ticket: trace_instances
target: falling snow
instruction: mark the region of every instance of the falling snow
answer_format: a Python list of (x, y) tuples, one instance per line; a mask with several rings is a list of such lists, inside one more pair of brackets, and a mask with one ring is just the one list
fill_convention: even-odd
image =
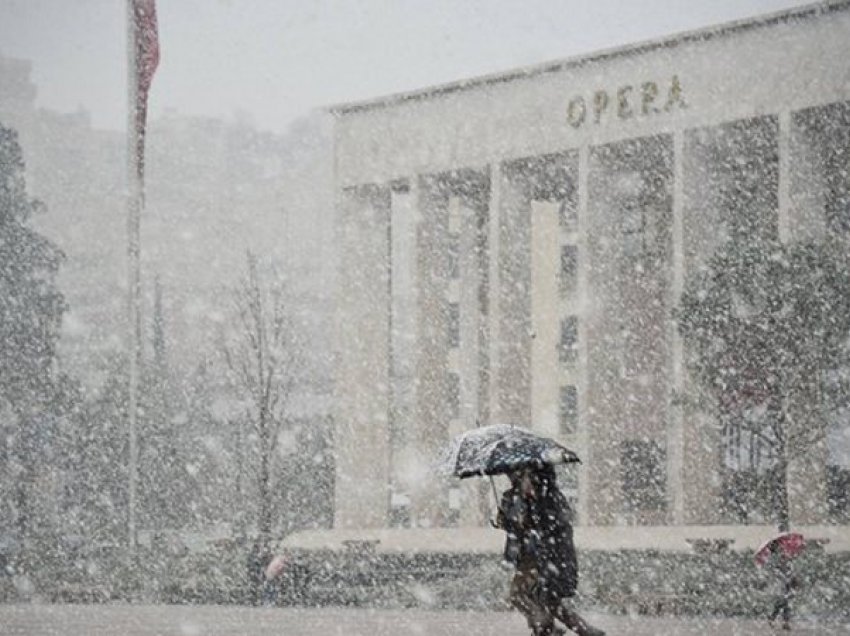
[[(100, 127), (109, 104), (56, 108), (56, 91), (72, 95), (91, 76), (77, 71), (72, 90), (46, 73), (62, 50), (44, 34), (13, 38), (0, 57), (0, 634), (232, 634), (274, 629), (296, 634), (558, 634), (561, 624), (580, 634), (771, 634), (768, 617), (810, 634), (846, 633), (850, 620), (850, 98), (845, 78), (850, 44), (850, 2), (750, 2), (754, 15), (730, 27), (707, 24), (744, 13), (677, 23), (697, 30), (552, 61), (536, 57), (566, 37), (538, 2), (515, 34), (540, 49), (506, 58), (488, 52), (490, 67), (451, 63), (443, 74), (389, 77), (459, 46), (437, 9), (412, 11), (390, 34), (416, 41), (410, 28), (443, 35), (411, 64), (404, 46), (381, 36), (397, 10), (365, 1), (347, 22), (296, 9), (268, 49), (328, 41), (326, 54), (302, 54), (296, 72), (266, 72), (260, 84), (286, 87), (286, 99), (232, 86), (237, 113), (168, 107), (186, 86), (194, 98), (206, 93), (192, 81), (174, 81), (191, 37), (177, 44), (181, 13), (154, 0), (129, 0), (128, 86), (111, 77), (109, 90), (129, 91), (128, 131)], [(249, 50), (235, 43), (245, 29), (260, 42), (259, 9), (238, 18), (228, 1), (203, 10), (232, 23), (214, 55), (192, 57), (199, 77), (219, 67), (223, 87), (231, 65), (247, 74)], [(340, 49), (353, 59), (377, 43), (392, 65), (351, 73), (338, 61), (335, 77), (363, 85), (351, 93), (318, 74)], [(479, 6), (455, 11), (452, 24), (471, 18), (486, 34), (504, 8)], [(32, 18), (23, 4), (0, 0), (0, 23), (17, 24)], [(325, 89), (310, 111), (294, 94), (300, 80)], [(356, 46), (332, 39), (336, 30), (359, 34)], [(280, 124), (266, 126), (270, 104), (280, 104)], [(627, 22), (627, 2), (614, 12)]]

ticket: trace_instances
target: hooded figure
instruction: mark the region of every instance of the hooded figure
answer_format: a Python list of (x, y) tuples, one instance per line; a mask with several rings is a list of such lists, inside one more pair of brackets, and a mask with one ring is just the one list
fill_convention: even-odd
[(573, 540), (572, 511), (566, 499), (557, 487), (556, 476), (553, 467), (546, 466), (537, 470), (527, 470), (511, 475), (511, 487), (503, 494), (496, 524), (507, 532), (504, 556), (506, 561), (514, 565), (517, 571), (511, 586), (511, 603), (524, 614), (535, 636), (547, 636), (560, 633), (553, 620), (558, 619), (578, 634), (586, 636), (599, 636), (605, 633), (588, 625), (577, 613), (565, 604), (565, 600), (575, 595), (578, 579), (577, 558)]
[(782, 628), (790, 631), (791, 613), (791, 604), (800, 585), (799, 579), (794, 575), (789, 558), (782, 551), (777, 542), (770, 547), (770, 558), (769, 562), (776, 576), (778, 588), (774, 597), (773, 606), (768, 618), (771, 626), (777, 618), (782, 617)]

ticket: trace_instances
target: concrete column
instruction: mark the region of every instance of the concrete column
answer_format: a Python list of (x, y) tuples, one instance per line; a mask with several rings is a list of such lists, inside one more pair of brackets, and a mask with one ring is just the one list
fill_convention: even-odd
[(559, 207), (558, 202), (536, 201), (531, 203), (531, 325), (532, 331), (531, 354), (531, 422), (537, 432), (545, 436), (558, 437), (559, 382), (560, 378), (558, 352), (559, 326), (559, 289), (560, 237), (558, 213)]
[(826, 438), (827, 424), (822, 409), (812, 407), (821, 403), (823, 399), (819, 378), (815, 376), (807, 380), (799, 390), (793, 392), (788, 401), (788, 415), (787, 434), (790, 439), (787, 477), (789, 500), (789, 514), (792, 525), (811, 525), (828, 522), (829, 514), (827, 500), (827, 476), (826, 469), (829, 459), (829, 451)]
[[(682, 361), (681, 394), (683, 398), (681, 406), (681, 430), (682, 442), (681, 505), (682, 523), (686, 525), (721, 523), (720, 442), (720, 426), (716, 416), (698, 406), (699, 388), (690, 378), (684, 364), (689, 352), (682, 347)], [(714, 142), (714, 136), (702, 131), (683, 133), (681, 163), (682, 197), (681, 201), (682, 247), (682, 269), (685, 274), (695, 271), (708, 260), (723, 239), (722, 225), (718, 210), (711, 206), (712, 193), (706, 190), (706, 175), (717, 169), (712, 167), (711, 159), (714, 155), (708, 147)]]
[[(805, 452), (801, 453), (792, 451), (787, 474), (789, 494), (789, 511), (792, 527), (796, 525), (814, 525), (827, 523), (829, 516), (827, 501), (827, 481), (826, 468), (828, 461), (828, 447), (825, 438), (805, 448)], [(805, 424), (816, 427), (825, 427), (823, 422), (810, 421)], [(805, 422), (805, 417), (801, 412), (800, 416)]]
[(501, 199), (499, 233), (499, 268), (500, 291), (498, 299), (499, 323), (499, 361), (498, 386), (500, 411), (503, 423), (510, 424), (527, 425), (531, 416), (530, 393), (530, 353), (531, 333), (530, 310), (530, 231), (528, 198), (518, 177), (504, 180)]
[[(674, 396), (681, 397), (684, 387), (683, 344), (674, 320), (671, 318), (668, 333), (671, 344), (670, 375), (671, 390), (667, 406), (669, 417), (667, 436), (668, 503), (673, 525), (682, 525), (684, 516), (683, 462), (684, 456), (683, 418), (682, 406), (673, 403)], [(673, 139), (673, 188), (671, 243), (672, 251), (672, 283), (670, 297), (671, 308), (677, 305), (683, 290), (685, 270), (683, 236), (683, 131), (675, 131)]]
[(340, 198), (340, 295), (336, 325), (338, 337), (337, 394), (337, 410), (335, 414), (336, 489), (335, 496), (335, 527), (385, 527), (387, 519), (389, 470), (388, 466), (389, 360), (389, 248), (388, 244), (389, 192), (373, 185), (342, 191)]
[[(448, 442), (450, 414), (447, 405), (446, 381), (448, 372), (447, 323), (446, 297), (448, 286), (447, 257), (448, 217), (446, 188), (440, 176), (421, 176), (418, 191), (418, 206), (421, 222), (417, 237), (418, 322), (417, 341), (417, 360), (416, 425), (413, 444), (424, 461), (437, 457)], [(411, 494), (411, 513), (414, 527), (436, 527), (444, 524), (449, 505), (448, 498), (449, 481), (430, 474), (423, 477)]]
[(417, 250), (416, 239), (420, 221), (417, 206), (417, 184), (406, 182), (395, 184), (392, 194), (391, 211), (392, 298), (391, 317), (392, 338), (390, 349), (392, 358), (390, 368), (392, 378), (390, 430), (391, 437), (390, 460), (391, 481), (393, 489), (391, 505), (399, 510), (409, 505), (409, 494), (433, 469), (423, 460), (414, 443), (416, 420), (416, 376), (418, 352), (418, 287), (416, 275)]
[[(787, 140), (784, 146), (780, 140), (780, 166), (786, 166), (784, 189), (780, 170), (780, 202), (784, 196), (788, 203), (787, 223), (789, 227), (788, 241), (823, 240), (828, 234), (827, 221), (828, 189), (826, 183), (829, 157), (842, 149), (842, 121), (846, 121), (847, 105), (833, 105), (793, 116), (787, 113), (780, 115), (780, 135)], [(829, 462), (829, 450), (826, 440), (821, 440), (806, 449), (803, 455), (793, 450), (788, 472), (789, 506), (792, 525), (828, 523), (827, 484), (826, 466)], [(811, 407), (822, 400), (816, 377), (808, 385), (792, 396), (790, 407), (792, 434), (822, 432), (829, 426), (820, 410)]]
[[(450, 203), (450, 219), (455, 211), (459, 236), (459, 286), (457, 300), (459, 304), (459, 343), (456, 369), (460, 379), (460, 406), (456, 432), (474, 429), (478, 423), (479, 392), (480, 388), (479, 363), (479, 329), (481, 318), (479, 299), (481, 279), (476, 246), (477, 240), (477, 211), (462, 199), (453, 199)], [(481, 527), (486, 519), (486, 512), (482, 502), (480, 479), (468, 479), (457, 485), (460, 492), (460, 507), (459, 526)]]
[(578, 497), (577, 512), (580, 523), (591, 524), (588, 501), (593, 495), (594, 482), (589, 467), (594, 460), (591, 450), (590, 438), (591, 434), (588, 383), (589, 350), (588, 343), (591, 336), (590, 324), (593, 319), (592, 306), (590, 302), (590, 292), (589, 267), (590, 267), (588, 234), (590, 230), (588, 215), (588, 146), (582, 146), (578, 151), (577, 192), (578, 240), (577, 263), (577, 293), (580, 316), (578, 323), (578, 371), (577, 394), (579, 411), (577, 431), (577, 446), (576, 451), (583, 462), (578, 469)]
[(612, 182), (615, 176), (609, 164), (610, 150), (603, 146), (587, 149), (587, 158), (581, 162), (580, 189), (580, 220), (586, 222), (581, 233), (587, 235), (587, 261), (584, 269), (587, 275), (585, 314), (587, 358), (587, 383), (585, 406), (582, 410), (582, 427), (587, 429), (586, 478), (592, 486), (587, 501), (588, 525), (612, 525), (618, 522), (622, 505), (620, 446), (623, 434), (624, 371), (626, 350), (624, 346), (622, 322), (626, 317), (626, 309), (622, 306), (621, 279), (618, 268), (620, 242), (616, 224), (619, 208)]
[(489, 357), (487, 400), (489, 406), (487, 424), (499, 423), (504, 421), (500, 406), (498, 380), (501, 370), (500, 347), (500, 284), (500, 237), (502, 194), (505, 182), (504, 170), (498, 163), (494, 163), (491, 169), (489, 211), (487, 227), (488, 237), (488, 285), (486, 290), (488, 310), (487, 323), (487, 342)]
[(785, 161), (780, 154), (780, 164), (785, 166), (784, 172), (780, 171), (780, 178), (785, 174), (785, 185), (781, 192), (787, 202), (787, 210), (784, 215), (787, 226), (787, 241), (823, 240), (827, 236), (825, 187), (824, 178), (823, 153), (810, 128), (789, 115), (786, 119), (780, 118), (780, 134), (783, 130), (783, 121), (786, 128)]
[(624, 427), (635, 425), (624, 416), (625, 388), (624, 378), (627, 350), (625, 346), (623, 323), (630, 315), (622, 303), (622, 277), (619, 270), (621, 239), (618, 224), (621, 208), (614, 183), (620, 170), (611, 170), (611, 147), (590, 147), (581, 163), (580, 190), (582, 232), (587, 238), (587, 260), (583, 267), (587, 277), (584, 316), (587, 354), (585, 404), (582, 408), (582, 426), (587, 429), (586, 466), (584, 478), (591, 484), (587, 501), (588, 525), (612, 525), (619, 521), (622, 508), (621, 467), (621, 442), (625, 433)]
[[(665, 459), (669, 417), (671, 357), (668, 329), (671, 291), (671, 184), (673, 176), (673, 142), (667, 135), (619, 142), (591, 149), (589, 181), (590, 241), (590, 276), (593, 294), (586, 306), (593, 306), (593, 315), (588, 320), (588, 366), (589, 404), (593, 437), (591, 443), (594, 456), (590, 469), (600, 488), (589, 502), (595, 522), (651, 525), (669, 522), (666, 494), (669, 484)], [(652, 461), (658, 473), (665, 473), (664, 482), (641, 487), (633, 477), (633, 462)]]
[(779, 238), (782, 242), (786, 243), (793, 238), (790, 234), (790, 228), (791, 202), (789, 194), (790, 186), (790, 115), (789, 111), (782, 111), (778, 117), (779, 128), (778, 135), (778, 153), (779, 157), (778, 176), (778, 230)]

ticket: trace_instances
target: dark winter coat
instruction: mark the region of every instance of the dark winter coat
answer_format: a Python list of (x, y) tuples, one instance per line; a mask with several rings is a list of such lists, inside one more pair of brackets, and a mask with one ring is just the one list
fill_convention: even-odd
[(516, 485), (503, 494), (499, 515), (499, 525), (507, 531), (504, 559), (522, 570), (536, 569), (540, 600), (548, 605), (575, 594), (578, 581), (577, 558), (573, 539), (572, 512), (566, 499), (557, 487), (554, 472), (550, 470), (535, 473), (535, 496), (529, 499), (522, 497)]

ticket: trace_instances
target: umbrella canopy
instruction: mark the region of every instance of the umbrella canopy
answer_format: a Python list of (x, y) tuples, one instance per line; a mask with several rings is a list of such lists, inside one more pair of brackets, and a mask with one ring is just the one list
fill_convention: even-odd
[(803, 535), (795, 532), (784, 532), (766, 541), (758, 547), (755, 553), (755, 560), (758, 565), (763, 565), (769, 561), (771, 554), (778, 553), (787, 558), (793, 558), (799, 555), (805, 547), (805, 541)]
[(546, 465), (581, 461), (575, 453), (552, 439), (540, 436), (524, 428), (505, 425), (492, 425), (469, 430), (455, 437), (452, 443), (447, 462), (448, 471), (460, 478), (511, 473), (525, 468), (541, 469)]

